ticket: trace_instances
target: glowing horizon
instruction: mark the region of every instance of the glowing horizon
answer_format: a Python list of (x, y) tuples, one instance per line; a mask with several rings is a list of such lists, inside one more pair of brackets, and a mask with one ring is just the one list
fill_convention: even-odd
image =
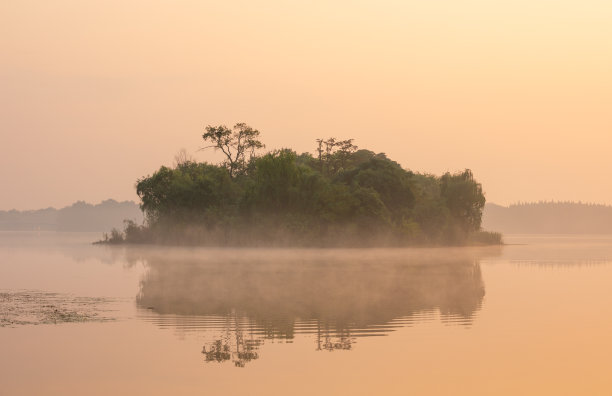
[(106, 199), (137, 200), (133, 183), (164, 164), (170, 165), (178, 149), (185, 148), (199, 160), (215, 162), (219, 158), (210, 151), (199, 151), (204, 125), (244, 122), (260, 130), (268, 149), (290, 147), (299, 152), (314, 151), (316, 137), (354, 138), (358, 147), (384, 153), (412, 171), (440, 174), (470, 168), (485, 190), (488, 202), (506, 205), (520, 201), (561, 200), (612, 204), (608, 154), (612, 143), (612, 24), (612, 3), (602, 1), (544, 0), (497, 2), (478, 0), (458, 3), (448, 0), (421, 2), (380, 1), (288, 2), (105, 1), (58, 0), (52, 3), (40, 1), (6, 2), (0, 5), (0, 83), (0, 176), (5, 184), (0, 200), (0, 210), (67, 206), (78, 200), (96, 203)]

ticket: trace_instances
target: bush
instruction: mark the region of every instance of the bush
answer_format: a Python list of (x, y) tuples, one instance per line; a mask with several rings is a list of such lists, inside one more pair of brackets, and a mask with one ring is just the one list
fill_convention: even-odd
[(501, 233), (481, 230), (470, 235), (469, 240), (470, 244), (481, 245), (503, 245), (503, 237)]

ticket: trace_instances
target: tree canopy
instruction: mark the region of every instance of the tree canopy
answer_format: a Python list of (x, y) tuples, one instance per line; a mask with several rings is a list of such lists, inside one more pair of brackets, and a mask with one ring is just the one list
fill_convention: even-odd
[(384, 154), (356, 148), (352, 140), (318, 139), (314, 155), (307, 153), (299, 154), (290, 149), (277, 150), (256, 156), (254, 151), (265, 146), (258, 140), (259, 132), (245, 124), (236, 124), (232, 129), (222, 126), (208, 126), (203, 138), (225, 154), (226, 159), (218, 165), (197, 162), (191, 159), (177, 160), (174, 167), (162, 167), (151, 175), (138, 179), (136, 187), (147, 220), (144, 226), (131, 225), (130, 232), (141, 241), (172, 243), (193, 243), (213, 245), (242, 245), (363, 246), (425, 244), (464, 244), (479, 231), (485, 198), (481, 187), (470, 170), (436, 176), (406, 170)]

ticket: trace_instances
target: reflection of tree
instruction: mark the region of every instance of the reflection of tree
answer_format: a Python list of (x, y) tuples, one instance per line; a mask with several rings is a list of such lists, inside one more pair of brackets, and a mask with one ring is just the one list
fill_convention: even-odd
[(351, 336), (350, 329), (342, 329), (337, 331), (337, 334), (330, 330), (329, 326), (322, 327), (318, 323), (316, 341), (318, 351), (323, 350), (331, 351), (338, 350), (351, 350), (354, 340)]
[(205, 356), (206, 362), (222, 362), (231, 360), (236, 367), (244, 367), (248, 363), (259, 358), (258, 348), (263, 344), (263, 339), (255, 337), (253, 333), (246, 336), (240, 323), (238, 321), (234, 322), (227, 322), (223, 332), (224, 334), (222, 339), (217, 339), (210, 343), (204, 346), (202, 352)]
[(239, 318), (233, 315), (228, 318), (225, 324), (224, 334), (222, 339), (217, 339), (203, 347), (202, 354), (204, 354), (206, 362), (222, 362), (230, 360), (238, 367), (244, 367), (248, 362), (258, 359), (259, 356), (257, 350), (263, 342), (261, 339), (256, 339), (252, 333), (245, 335), (244, 327)]
[(442, 320), (460, 318), (460, 323), (469, 324), (481, 306), (484, 290), (478, 259), (482, 254), (482, 250), (458, 249), (334, 250), (325, 251), (313, 250), (195, 250), (185, 251), (177, 249), (172, 253), (144, 251), (140, 257), (148, 267), (137, 300), (139, 307), (149, 307), (160, 315), (192, 315), (201, 318), (226, 318), (222, 327), (223, 334), (204, 346), (203, 353), (208, 361), (233, 361), (238, 367), (258, 358), (258, 348), (265, 339), (291, 340), (298, 333), (310, 333), (316, 338), (316, 350), (349, 350), (353, 348), (357, 332), (359, 336), (380, 335), (390, 331), (388, 324), (398, 318), (419, 318), (420, 314), (438, 312)]
[(230, 345), (225, 343), (221, 340), (216, 340), (208, 347), (208, 351), (204, 345), (202, 352), (205, 356), (207, 362), (215, 361), (218, 362), (222, 362), (231, 359)]

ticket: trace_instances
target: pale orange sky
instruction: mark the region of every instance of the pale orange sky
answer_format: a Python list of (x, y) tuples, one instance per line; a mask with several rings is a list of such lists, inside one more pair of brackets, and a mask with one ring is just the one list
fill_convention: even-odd
[(245, 122), (259, 129), (268, 148), (292, 147), (298, 151), (313, 151), (316, 137), (354, 138), (358, 146), (384, 152), (410, 170), (437, 173), (471, 168), (483, 186), (489, 202), (504, 203), (538, 200), (577, 200), (612, 204), (611, 160), (612, 140), (612, 3), (608, 0), (577, 0), (277, 1), (223, 1), (7, 0), (0, 3), (0, 210), (66, 206), (76, 200), (95, 202), (108, 198), (136, 200), (134, 180), (172, 162), (176, 151), (184, 147), (200, 160), (216, 160), (212, 152), (197, 152), (205, 124)]

